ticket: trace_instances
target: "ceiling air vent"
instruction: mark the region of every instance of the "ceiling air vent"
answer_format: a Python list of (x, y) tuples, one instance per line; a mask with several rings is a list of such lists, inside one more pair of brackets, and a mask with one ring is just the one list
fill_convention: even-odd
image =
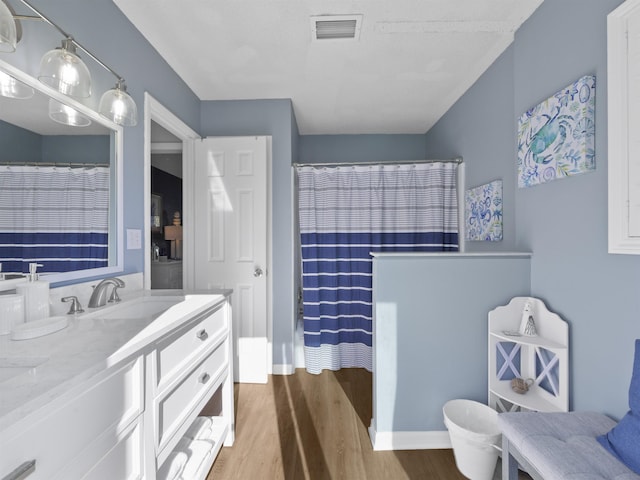
[(362, 15), (323, 15), (319, 16), (311, 16), (312, 41), (339, 40), (358, 40), (359, 38), (361, 23), (362, 19)]

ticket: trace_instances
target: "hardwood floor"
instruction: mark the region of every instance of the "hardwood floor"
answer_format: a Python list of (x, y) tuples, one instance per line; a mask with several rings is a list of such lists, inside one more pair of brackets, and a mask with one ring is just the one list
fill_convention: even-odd
[(299, 368), (293, 376), (270, 376), (267, 385), (235, 384), (236, 422), (236, 440), (233, 447), (222, 448), (207, 479), (270, 480), (334, 480), (341, 479), (392, 480), (409, 479), (450, 480), (465, 479), (456, 469), (452, 450), (373, 451), (367, 430), (371, 417), (371, 374), (361, 369), (346, 369), (336, 372), (325, 371), (320, 375), (312, 375)]

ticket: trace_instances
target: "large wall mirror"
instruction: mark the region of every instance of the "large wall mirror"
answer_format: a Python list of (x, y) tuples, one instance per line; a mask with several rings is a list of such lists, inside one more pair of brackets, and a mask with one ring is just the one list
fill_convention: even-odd
[[(25, 99), (0, 97), (0, 261), (3, 273), (0, 290), (28, 271), (28, 264), (34, 262), (41, 264), (42, 277), (52, 282), (64, 282), (121, 272), (123, 268), (122, 223), (122, 129), (87, 107), (49, 88), (10, 64), (0, 61), (0, 74), (8, 74), (33, 90), (33, 96)], [(60, 123), (58, 115), (73, 117), (74, 126)]]

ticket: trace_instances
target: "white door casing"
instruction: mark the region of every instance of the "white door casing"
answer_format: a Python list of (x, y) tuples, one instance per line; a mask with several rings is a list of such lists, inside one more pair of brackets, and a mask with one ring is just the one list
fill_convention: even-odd
[(233, 288), (232, 302), (235, 363), (234, 380), (243, 383), (266, 383), (268, 371), (268, 268), (268, 158), (266, 137), (209, 137), (197, 142), (194, 186), (195, 208), (194, 248), (195, 254), (195, 289)]
[[(200, 136), (181, 120), (147, 92), (145, 92), (144, 98), (144, 212), (150, 212), (151, 182), (151, 156), (152, 152), (151, 137), (151, 124), (152, 120), (160, 125), (182, 141), (183, 181), (183, 206), (182, 217), (184, 230), (183, 235), (183, 263), (184, 267), (183, 282), (183, 289), (193, 289), (193, 264), (192, 228), (193, 222), (193, 200), (189, 186), (193, 184), (193, 165), (195, 161), (194, 142), (199, 141)], [(151, 289), (151, 243), (149, 239), (150, 225), (150, 216), (145, 214), (144, 231), (146, 236), (144, 244), (144, 289)]]

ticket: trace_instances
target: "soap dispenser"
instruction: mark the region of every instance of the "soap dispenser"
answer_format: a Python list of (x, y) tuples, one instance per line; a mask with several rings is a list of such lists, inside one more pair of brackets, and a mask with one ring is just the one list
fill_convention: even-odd
[(16, 285), (16, 293), (24, 296), (24, 301), (25, 321), (28, 322), (48, 318), (50, 313), (49, 300), (49, 282), (39, 280), (37, 270), (37, 268), (43, 265), (36, 263), (29, 263), (29, 272), (26, 283)]

